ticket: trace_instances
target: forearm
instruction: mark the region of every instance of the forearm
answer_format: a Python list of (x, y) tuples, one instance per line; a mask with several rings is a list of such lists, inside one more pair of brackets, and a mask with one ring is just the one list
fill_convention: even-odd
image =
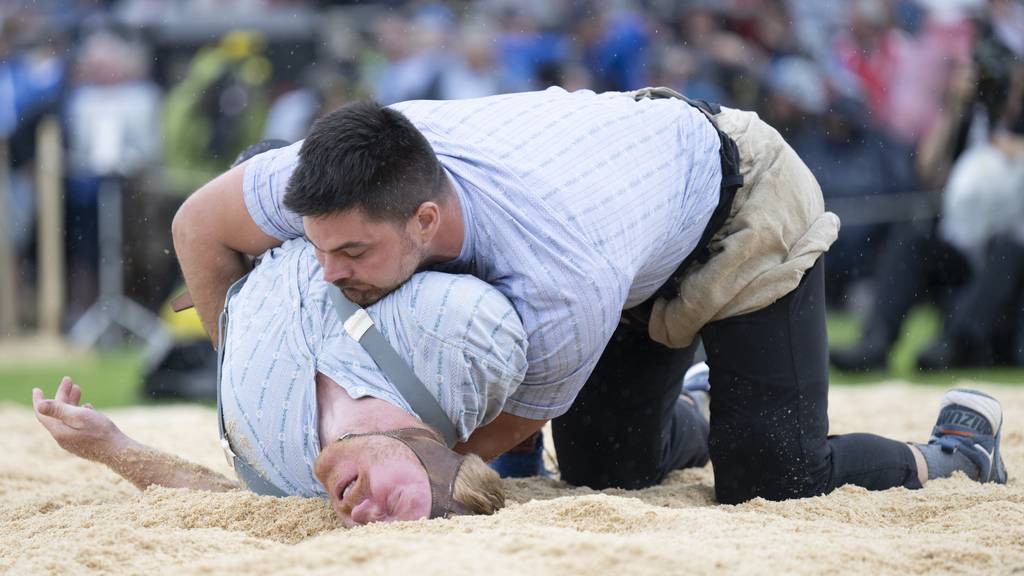
[(455, 451), (462, 453), (474, 453), (488, 461), (493, 459), (514, 447), (543, 427), (548, 421), (527, 419), (503, 412), (490, 423), (476, 430), (466, 442), (456, 446)]
[(244, 165), (240, 165), (215, 179), (188, 198), (178, 211), (172, 223), (172, 233), (175, 251), (193, 302), (207, 332), (216, 346), (217, 338), (217, 323), (228, 290), (233, 282), (246, 273), (248, 266), (244, 255), (256, 256), (273, 247), (281, 244), (280, 240), (269, 236), (260, 230), (250, 216), (244, 202), (242, 184)]
[(217, 326), (219, 315), (224, 305), (227, 291), (234, 282), (246, 273), (247, 267), (244, 255), (208, 239), (203, 240), (202, 235), (175, 225), (174, 235), (174, 247), (193, 303), (214, 346), (217, 346)]
[(239, 485), (221, 474), (202, 466), (144, 445), (129, 438), (125, 437), (112, 452), (101, 461), (113, 471), (141, 490), (153, 485), (174, 488), (186, 488), (205, 491), (220, 492), (238, 489)]

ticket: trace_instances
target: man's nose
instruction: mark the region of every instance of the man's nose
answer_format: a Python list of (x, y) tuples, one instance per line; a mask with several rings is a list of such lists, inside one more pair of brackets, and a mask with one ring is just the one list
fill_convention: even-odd
[(351, 513), (351, 517), (354, 522), (361, 525), (370, 523), (383, 521), (387, 519), (386, 511), (376, 504), (372, 498), (366, 498), (352, 509)]
[(323, 266), (324, 279), (333, 284), (350, 279), (353, 275), (351, 266), (338, 257), (327, 256), (324, 261)]

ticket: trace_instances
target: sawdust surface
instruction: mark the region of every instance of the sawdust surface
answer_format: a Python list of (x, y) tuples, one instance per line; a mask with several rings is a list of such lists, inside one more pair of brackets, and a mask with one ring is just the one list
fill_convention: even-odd
[[(507, 481), (512, 504), (495, 516), (374, 525), (352, 530), (342, 529), (322, 500), (262, 498), (243, 492), (220, 494), (156, 488), (141, 492), (102, 467), (63, 453), (24, 407), (0, 406), (0, 574), (441, 574), (445, 576), (519, 574), (713, 574), (933, 573), (1024, 574), (1024, 387), (978, 386), (1001, 399), (1005, 413), (1002, 449), (1012, 480), (1005, 486), (975, 484), (963, 477), (931, 482), (921, 491), (898, 489), (874, 493), (846, 486), (827, 496), (780, 503), (757, 500), (735, 507), (714, 503), (711, 468), (675, 472), (663, 485), (642, 491), (594, 491), (569, 487), (549, 478)], [(934, 420), (942, 388), (890, 384), (834, 389), (831, 396), (832, 433), (866, 431), (905, 440), (924, 441)], [(229, 474), (217, 443), (214, 411), (200, 406), (128, 408), (108, 413), (121, 428), (143, 442)]]

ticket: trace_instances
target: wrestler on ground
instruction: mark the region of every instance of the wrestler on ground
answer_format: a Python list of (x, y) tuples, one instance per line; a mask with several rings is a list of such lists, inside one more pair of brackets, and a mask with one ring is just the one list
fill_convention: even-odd
[[(839, 218), (825, 210), (821, 190), (808, 169), (777, 132), (752, 113), (690, 101), (665, 88), (623, 93), (567, 92), (556, 87), (544, 91), (455, 101), (415, 101), (384, 107), (364, 101), (347, 105), (319, 119), (303, 142), (259, 155), (207, 184), (184, 203), (173, 221), (175, 247), (197, 309), (209, 330), (227, 287), (242, 273), (239, 254), (256, 252), (303, 235), (314, 245), (325, 276), (355, 302), (369, 305), (423, 269), (472, 274), (493, 285), (512, 302), (529, 338), (527, 372), (497, 418), (476, 430), (460, 450), (491, 458), (522, 442), (551, 419), (562, 480), (595, 488), (648, 486), (707, 450), (714, 465), (716, 498), (726, 504), (760, 497), (777, 500), (821, 495), (849, 482), (869, 489), (918, 488), (927, 480), (960, 470), (981, 481), (1007, 481), (998, 452), (1002, 412), (994, 398), (962, 390), (946, 394), (934, 443), (912, 445), (870, 434), (829, 435), (823, 256), (838, 234)], [(705, 344), (714, 392), (709, 435), (679, 396), (683, 374), (691, 363), (697, 334)]]
[[(346, 332), (332, 303), (312, 246), (300, 238), (265, 253), (240, 290), (229, 299), (220, 395), (226, 433), (233, 452), (282, 494), (328, 498), (345, 525), (440, 516), (452, 512), (492, 513), (505, 502), (499, 478), (476, 456), (457, 455), (442, 444), (438, 432), (425, 425), (357, 341)], [(526, 370), (526, 336), (513, 307), (499, 292), (477, 278), (428, 272), (419, 275), (366, 310), (379, 330), (411, 367), (451, 420), (461, 441), (498, 415)], [(133, 442), (101, 413), (80, 405), (81, 389), (65, 378), (53, 400), (45, 400), (40, 390), (32, 391), (37, 417), (63, 447), (81, 457), (103, 463), (142, 489), (151, 484), (211, 490), (234, 489), (239, 485), (218, 474)], [(430, 468), (453, 465), (459, 476), (446, 479), (454, 493), (432, 493)]]

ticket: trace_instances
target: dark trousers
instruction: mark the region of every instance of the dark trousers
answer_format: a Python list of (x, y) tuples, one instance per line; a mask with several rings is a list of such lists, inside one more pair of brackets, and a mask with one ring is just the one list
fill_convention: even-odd
[(1024, 341), (1019, 340), (1024, 334), (1017, 333), (1024, 316), (1024, 246), (1014, 239), (1003, 237), (996, 237), (989, 242), (985, 257), (980, 267), (956, 297), (952, 304), (943, 328), (943, 338), (948, 342), (971, 350), (975, 353), (973, 361), (985, 365), (1016, 364), (1024, 366)]
[(709, 436), (698, 412), (678, 398), (682, 377), (693, 357), (693, 348), (673, 350), (653, 342), (635, 328), (621, 326), (613, 337), (596, 368), (568, 413), (553, 421), (553, 436), (563, 481), (595, 488), (618, 487), (634, 489), (657, 484), (673, 469), (704, 464), (709, 456), (714, 466), (716, 498), (723, 503), (739, 503), (756, 497), (777, 500), (825, 494), (846, 483), (879, 490), (897, 486), (920, 487), (912, 454), (906, 444), (864, 433), (828, 437), (827, 397), (828, 387), (828, 350), (825, 322), (823, 261), (817, 261), (794, 291), (763, 310), (710, 323), (701, 332), (711, 371), (711, 419)]
[(912, 307), (922, 299), (930, 299), (945, 310), (949, 310), (957, 291), (970, 280), (971, 271), (969, 263), (959, 251), (939, 237), (934, 223), (895, 226), (887, 239), (885, 247), (879, 259), (876, 276), (877, 285), (874, 306), (868, 317), (868, 330), (880, 330), (888, 341), (895, 341), (902, 325)]

